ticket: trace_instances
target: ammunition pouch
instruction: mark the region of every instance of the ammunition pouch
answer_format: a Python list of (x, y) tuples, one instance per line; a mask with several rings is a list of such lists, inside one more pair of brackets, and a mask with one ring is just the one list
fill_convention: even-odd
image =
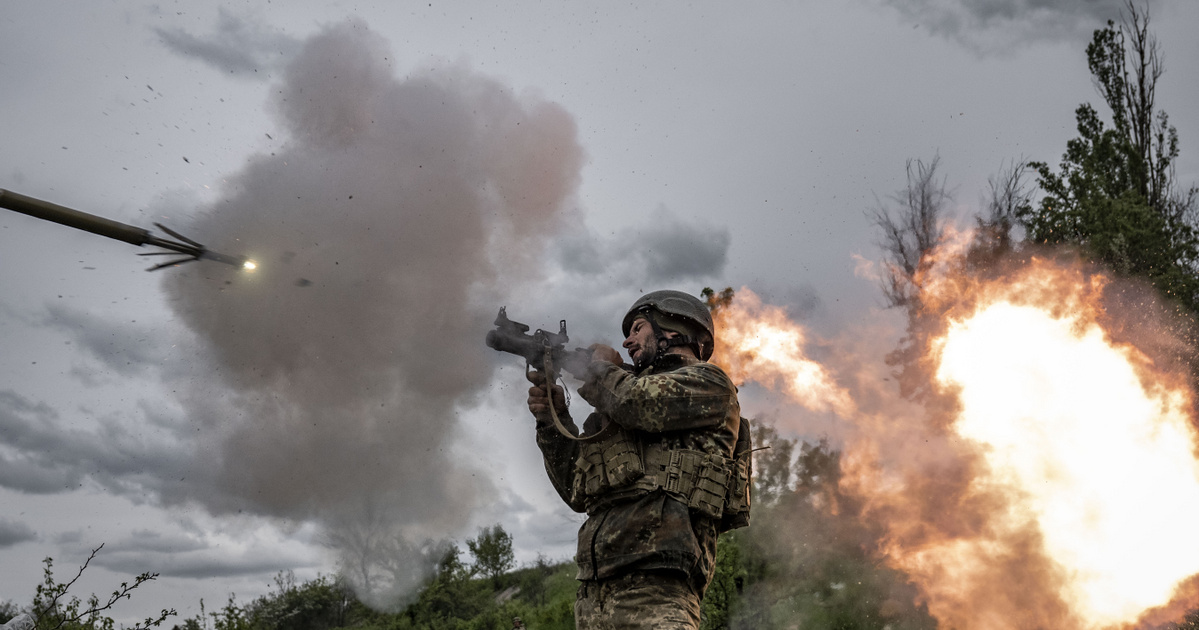
[(590, 513), (612, 503), (643, 495), (659, 488), (683, 502), (694, 512), (718, 521), (720, 532), (747, 526), (749, 522), (752, 468), (750, 423), (742, 417), (733, 458), (687, 449), (644, 448), (631, 432), (619, 428), (596, 441), (583, 444), (577, 461), (573, 489), (574, 496)]
[(733, 478), (728, 496), (728, 500), (722, 515), (719, 530), (721, 532), (748, 526), (750, 509), (751, 460), (748, 454), (734, 461)]
[(584, 497), (584, 501), (589, 502), (600, 495), (628, 487), (643, 476), (645, 471), (640, 454), (639, 444), (624, 429), (619, 429), (598, 440), (583, 444), (576, 462), (576, 471), (573, 489), (576, 497)]
[(669, 494), (685, 502), (691, 510), (710, 518), (719, 519), (724, 512), (732, 474), (731, 460), (721, 456), (690, 450), (653, 450), (646, 454), (648, 472), (640, 483), (650, 489), (661, 487)]

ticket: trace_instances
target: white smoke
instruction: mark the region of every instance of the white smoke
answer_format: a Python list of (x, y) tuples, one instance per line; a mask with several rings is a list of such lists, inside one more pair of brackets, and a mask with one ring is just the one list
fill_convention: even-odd
[[(459, 64), (433, 66), (398, 79), (387, 46), (360, 21), (331, 26), (307, 41), (273, 93), (277, 109), (290, 137), (282, 150), (255, 158), (188, 230), (216, 251), (247, 254), (259, 263), (253, 273), (204, 262), (171, 273), (165, 282), (175, 314), (197, 335), (206, 377), (191, 373), (180, 393), (209, 450), (202, 454), (211, 488), (195, 486), (195, 498), (217, 512), (245, 509), (259, 514), (324, 522), (346, 565), (384, 552), (408, 557), (386, 560), (394, 565), (429, 556), (426, 540), (463, 528), (475, 505), (495, 491), (469, 464), (449, 457), (458, 411), (489, 382), (494, 362), (481, 340), (495, 313), (497, 287), (508, 288), (529, 270), (571, 206), (582, 158), (572, 119), (560, 106), (512, 90)], [(381, 561), (362, 574), (375, 593), (412, 584)]]

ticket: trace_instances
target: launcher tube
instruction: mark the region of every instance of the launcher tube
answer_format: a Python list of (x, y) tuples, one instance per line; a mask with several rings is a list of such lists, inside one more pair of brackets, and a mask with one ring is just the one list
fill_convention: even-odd
[(152, 235), (148, 230), (79, 211), (49, 202), (6, 190), (0, 188), (0, 206), (11, 210), (85, 231), (140, 246), (150, 242)]

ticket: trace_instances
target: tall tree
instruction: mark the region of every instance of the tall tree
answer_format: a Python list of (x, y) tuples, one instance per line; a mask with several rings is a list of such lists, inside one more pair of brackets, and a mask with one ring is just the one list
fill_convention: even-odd
[(1095, 85), (1111, 113), (1110, 127), (1088, 102), (1075, 110), (1079, 137), (1069, 141), (1057, 173), (1045, 162), (1029, 163), (1039, 175), (1038, 182), (1044, 194), (1038, 205), (1025, 207), (1016, 214), (1030, 242), (1048, 244), (1073, 244), (1120, 274), (1147, 278), (1156, 288), (1199, 314), (1199, 236), (1195, 230), (1197, 187), (1182, 191), (1175, 180), (1175, 161), (1179, 154), (1178, 134), (1165, 113), (1156, 107), (1156, 87), (1164, 71), (1163, 54), (1151, 30), (1148, 11), (1127, 0), (1120, 24), (1109, 21), (1106, 27), (1095, 31), (1087, 52), (1088, 65)]
[(499, 523), (489, 528), (482, 528), (477, 538), (467, 541), (467, 546), (474, 559), (474, 566), (476, 570), (494, 581), (515, 566), (515, 560), (511, 535), (506, 532)]

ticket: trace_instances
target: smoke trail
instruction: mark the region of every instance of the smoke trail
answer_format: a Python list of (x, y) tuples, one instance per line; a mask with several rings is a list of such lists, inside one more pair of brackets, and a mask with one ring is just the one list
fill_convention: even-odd
[[(212, 486), (195, 497), (217, 512), (243, 509), (283, 518), (316, 519), (330, 527), (347, 563), (360, 562), (374, 552), (420, 558), (422, 540), (461, 528), (474, 506), (494, 491), (488, 482), (450, 454), (457, 410), (488, 382), (493, 366), (480, 337), (494, 316), (496, 285), (509, 286), (557, 228), (574, 191), (582, 158), (571, 117), (558, 106), (510, 90), (459, 65), (435, 67), (396, 79), (386, 45), (358, 21), (328, 27), (305, 43), (275, 92), (275, 105), (291, 139), (278, 153), (256, 157), (230, 184), (223, 200), (204, 211), (190, 229), (217, 251), (246, 252), (260, 264), (252, 274), (212, 265), (195, 265), (167, 277), (166, 287), (176, 314), (197, 336), (211, 376), (190, 375), (183, 396), (210, 449)], [(359, 582), (398, 585), (416, 578), (379, 566)]]

